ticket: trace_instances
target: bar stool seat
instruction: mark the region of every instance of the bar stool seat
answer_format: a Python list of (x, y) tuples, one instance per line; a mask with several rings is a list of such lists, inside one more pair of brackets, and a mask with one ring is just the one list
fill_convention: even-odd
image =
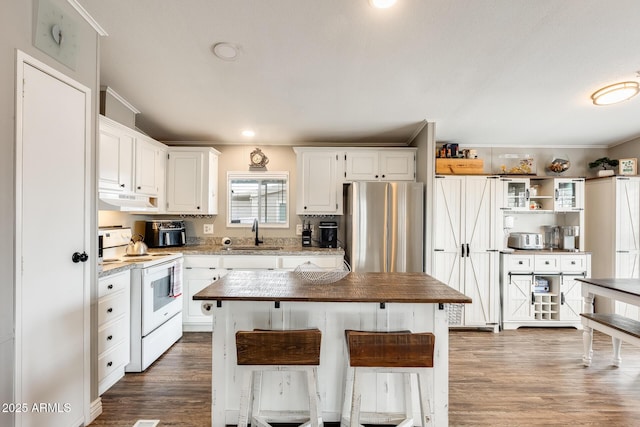
[[(321, 332), (317, 329), (307, 329), (303, 330), (267, 330), (237, 331), (236, 336), (237, 364), (244, 373), (242, 381), (238, 427), (246, 427), (249, 422), (254, 427), (270, 427), (270, 423), (276, 422), (283, 423), (300, 423), (304, 426), (318, 427), (323, 425), (320, 410), (319, 394), (317, 390), (317, 367), (320, 361)], [(266, 371), (299, 371), (305, 374), (309, 404), (309, 411), (266, 411), (261, 406), (262, 373)], [(249, 416), (249, 407), (253, 407)]]
[[(412, 331), (378, 332), (346, 330), (345, 334), (348, 356), (348, 362), (341, 422), (341, 426), (357, 427), (363, 424), (393, 424), (403, 427), (411, 427), (415, 425), (413, 415), (411, 375), (415, 374), (417, 378), (421, 419), (420, 425), (424, 426), (433, 425), (433, 407), (430, 403), (430, 396), (428, 392), (428, 376), (432, 373), (434, 352), (435, 336), (431, 333), (410, 333)], [(403, 374), (404, 392), (404, 413), (376, 412), (361, 413), (362, 394), (361, 373), (384, 373)]]

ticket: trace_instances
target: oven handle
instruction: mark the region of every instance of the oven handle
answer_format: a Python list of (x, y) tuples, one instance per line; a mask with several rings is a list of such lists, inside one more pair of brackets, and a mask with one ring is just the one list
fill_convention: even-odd
[(176, 268), (178, 264), (177, 260), (172, 260), (166, 262), (149, 267), (143, 268), (142, 270), (144, 275), (151, 275), (156, 273), (156, 272), (164, 270), (168, 268), (174, 269)]

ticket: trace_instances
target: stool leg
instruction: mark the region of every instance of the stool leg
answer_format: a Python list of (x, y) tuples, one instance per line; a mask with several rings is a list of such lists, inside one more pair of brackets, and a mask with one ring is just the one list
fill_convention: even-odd
[(432, 406), (430, 403), (430, 394), (428, 390), (428, 381), (426, 373), (417, 373), (418, 381), (419, 397), (420, 403), (421, 421), (421, 425), (425, 427), (429, 425), (434, 425), (433, 421), (433, 417)]
[(612, 337), (613, 354), (612, 363), (613, 366), (618, 367), (621, 365), (621, 348), (622, 340), (618, 338)]
[(350, 422), (350, 427), (359, 427), (360, 425), (359, 421), (360, 417), (361, 397), (362, 399), (360, 388), (360, 375), (358, 375), (358, 368), (353, 368), (353, 381), (351, 401)]
[(261, 417), (261, 406), (263, 371), (255, 371), (253, 377), (253, 401), (251, 418), (252, 422), (251, 421), (252, 427), (258, 426), (268, 427), (268, 425)]
[(353, 388), (354, 374), (354, 368), (347, 366), (345, 369), (344, 382), (343, 393), (342, 406), (341, 423), (341, 427), (347, 427), (349, 421), (349, 417), (352, 399)]
[(252, 389), (251, 387), (253, 374), (251, 370), (246, 369), (243, 375), (241, 388), (238, 427), (247, 427), (249, 420), (248, 421), (249, 413), (249, 409), (252, 393)]
[(317, 389), (317, 368), (313, 367), (312, 369), (307, 369), (305, 373), (306, 375), (309, 399), (309, 403), (310, 423), (311, 427), (318, 427), (322, 426), (322, 422), (319, 413), (319, 397)]
[(402, 422), (398, 424), (398, 427), (413, 427), (413, 408), (412, 404), (411, 381), (411, 373), (402, 373), (404, 393), (405, 418)]

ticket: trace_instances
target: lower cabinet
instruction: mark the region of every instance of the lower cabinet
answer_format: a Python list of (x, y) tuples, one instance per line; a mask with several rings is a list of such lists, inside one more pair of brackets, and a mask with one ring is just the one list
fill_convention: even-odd
[(98, 367), (98, 391), (100, 396), (124, 376), (124, 368), (130, 360), (130, 272), (129, 270), (100, 278), (98, 284)]
[(232, 270), (294, 270), (297, 266), (306, 262), (311, 262), (323, 268), (337, 268), (343, 266), (343, 255), (282, 256), (276, 255), (184, 255), (183, 290), (185, 296), (183, 310), (183, 330), (187, 332), (202, 331), (212, 331), (211, 304), (193, 300), (193, 296)]
[(590, 254), (549, 254), (545, 253), (537, 254), (506, 253), (501, 255), (502, 325), (504, 329), (515, 329), (522, 326), (570, 326), (581, 328), (580, 313), (584, 310), (580, 282), (575, 279), (590, 276)]

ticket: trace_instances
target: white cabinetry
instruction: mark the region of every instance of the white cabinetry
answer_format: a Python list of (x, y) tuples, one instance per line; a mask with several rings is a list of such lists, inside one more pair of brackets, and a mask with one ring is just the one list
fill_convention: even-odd
[(98, 389), (100, 396), (124, 376), (124, 368), (130, 361), (129, 353), (130, 343), (130, 271), (124, 271), (99, 279), (98, 287), (98, 355)]
[(197, 214), (218, 214), (218, 158), (219, 152), (213, 148), (205, 147), (171, 147), (168, 152), (167, 177), (167, 213)]
[(499, 323), (498, 252), (498, 228), (496, 203), (497, 177), (485, 176), (436, 176), (435, 185), (434, 229), (433, 276), (473, 299), (473, 304), (465, 304), (461, 326), (492, 327), (496, 332)]
[[(99, 168), (98, 172), (100, 197), (109, 196), (109, 200), (120, 200), (116, 205), (125, 207), (121, 210), (136, 210), (157, 212), (164, 196), (165, 166), (165, 158), (166, 146), (155, 140), (106, 117), (100, 115), (99, 161)], [(147, 199), (144, 204), (141, 199)]]
[(133, 181), (134, 137), (127, 128), (100, 115), (99, 138), (99, 186), (100, 190), (104, 190), (127, 193), (133, 191)]
[(576, 212), (584, 210), (584, 192), (585, 178), (519, 178), (503, 177), (499, 179), (502, 184), (502, 210), (517, 211), (529, 211), (533, 210), (555, 212)]
[(153, 196), (157, 196), (162, 193), (164, 189), (165, 167), (165, 155), (167, 148), (165, 145), (143, 135), (139, 135), (136, 139), (135, 160), (135, 193)]
[(503, 311), (502, 316), (504, 329), (515, 329), (521, 326), (568, 326), (581, 327), (580, 313), (582, 312), (582, 299), (580, 282), (575, 279), (590, 276), (590, 254), (556, 253), (542, 253), (530, 254), (517, 252), (512, 254), (502, 254), (502, 289)]
[(415, 181), (415, 172), (416, 150), (411, 148), (404, 149), (380, 149), (376, 150), (358, 149), (347, 149), (345, 155), (345, 180), (350, 181)]
[(293, 148), (297, 155), (297, 175), (298, 179), (296, 195), (296, 214), (301, 215), (321, 215), (342, 214), (343, 208), (341, 171), (340, 152), (334, 150), (303, 148)]
[(292, 270), (299, 265), (307, 262), (311, 262), (323, 268), (337, 268), (343, 266), (343, 255), (241, 255), (184, 255), (184, 285), (183, 330), (188, 331), (212, 331), (211, 303), (192, 300), (193, 296), (232, 270)]
[[(606, 278), (640, 278), (640, 177), (609, 177), (605, 178), (590, 179), (586, 183), (586, 203), (585, 212), (586, 234), (586, 249), (593, 254), (593, 277)], [(640, 321), (639, 308), (617, 301), (614, 308), (608, 299), (596, 298), (596, 312), (615, 312)]]

